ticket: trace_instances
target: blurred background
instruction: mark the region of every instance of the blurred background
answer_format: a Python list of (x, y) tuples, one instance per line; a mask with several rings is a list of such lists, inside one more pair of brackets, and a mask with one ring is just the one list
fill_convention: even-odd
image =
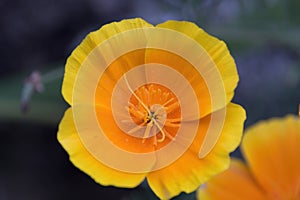
[[(67, 154), (58, 143), (56, 137), (59, 123), (67, 106), (60, 93), (65, 60), (71, 52), (88, 33), (99, 28), (104, 24), (126, 18), (141, 17), (154, 25), (170, 19), (193, 21), (208, 32), (226, 42), (236, 62), (240, 77), (240, 82), (233, 101), (244, 106), (247, 111), (246, 127), (261, 119), (284, 116), (289, 113), (297, 114), (300, 100), (300, 0), (176, 0), (55, 0), (0, 0), (0, 7), (0, 159), (0, 200), (14, 200), (117, 199), (127, 200), (136, 199), (157, 199), (145, 183), (134, 189), (122, 189), (100, 186), (70, 163)], [(183, 194), (173, 199), (195, 199), (195, 193)], [(31, 94), (33, 88), (43, 92)], [(37, 70), (39, 73), (29, 77), (32, 72)], [(232, 156), (240, 156), (239, 149)], [(39, 77), (43, 85), (39, 85)], [(32, 86), (32, 80), (36, 80)]]

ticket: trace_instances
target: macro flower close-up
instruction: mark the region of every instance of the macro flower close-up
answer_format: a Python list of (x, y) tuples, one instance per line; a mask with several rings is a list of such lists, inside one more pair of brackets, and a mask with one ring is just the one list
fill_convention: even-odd
[(146, 179), (153, 192), (161, 199), (169, 199), (183, 192), (189, 193), (194, 191), (203, 183), (212, 177), (228, 168), (230, 160), (229, 154), (239, 145), (242, 135), (244, 121), (246, 117), (244, 109), (240, 106), (231, 102), (239, 79), (235, 63), (224, 42), (210, 35), (193, 23), (184, 21), (168, 21), (154, 26), (139, 18), (135, 18), (112, 23), (105, 25), (98, 30), (89, 34), (72, 53), (66, 62), (62, 91), (64, 98), (71, 107), (66, 112), (60, 124), (58, 134), (58, 140), (68, 153), (73, 164), (91, 177), (101, 185), (131, 188), (136, 187)]
[(300, 152), (299, 148), (300, 144), (300, 121), (299, 116), (289, 115), (282, 118), (274, 118), (260, 122), (247, 129), (243, 140), (241, 146), (245, 162), (238, 159), (233, 159), (230, 168), (226, 171), (214, 177), (199, 189), (198, 194), (198, 199), (203, 200), (245, 200), (249, 199), (262, 200), (295, 200), (300, 199)]
[(215, 199), (226, 200), (300, 200), (299, 155), (299, 117), (294, 115), (300, 101), (300, 0), (239, 1), (199, 0), (153, 0), (149, 1), (133, 0), (69, 0), (37, 1), (1, 0), (0, 75), (0, 161), (0, 200), (92, 200), (96, 199), (129, 200), (197, 200)]

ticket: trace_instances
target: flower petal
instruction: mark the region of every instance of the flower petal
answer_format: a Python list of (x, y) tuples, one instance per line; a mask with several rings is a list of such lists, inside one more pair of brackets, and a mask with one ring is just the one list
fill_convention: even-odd
[(134, 19), (124, 20), (117, 23), (112, 23), (105, 25), (97, 31), (93, 32), (87, 36), (77, 48), (73, 51), (71, 55), (68, 59), (66, 65), (63, 84), (62, 89), (62, 93), (66, 101), (72, 106), (72, 97), (74, 85), (78, 72), (82, 64), (91, 51), (98, 45), (103, 42), (107, 39), (119, 33), (129, 30), (137, 28), (146, 27), (151, 27), (152, 25), (143, 20), (139, 18)]
[(199, 185), (205, 182), (212, 176), (226, 169), (229, 165), (229, 152), (233, 151), (238, 145), (242, 136), (243, 124), (245, 117), (245, 112), (242, 107), (234, 104), (229, 104), (226, 109), (227, 109), (225, 123), (220, 137), (212, 151), (207, 156), (202, 159), (199, 159), (198, 152), (202, 144), (205, 135), (210, 125), (211, 116), (210, 115), (200, 120), (200, 122), (197, 135), (189, 149), (177, 160), (169, 166), (157, 171), (152, 172), (147, 175), (147, 179), (150, 186), (157, 196), (163, 199), (168, 199), (177, 195), (183, 191), (189, 193), (197, 189)]
[[(222, 41), (208, 34), (202, 29), (198, 27), (198, 26), (191, 22), (183, 21), (179, 22), (170, 20), (161, 24), (158, 24), (157, 27), (165, 28), (174, 30), (182, 33), (194, 39), (201, 46), (205, 49), (217, 67), (222, 78), (226, 93), (227, 96), (226, 101), (228, 103), (230, 102), (234, 94), (234, 90), (236, 87), (239, 79), (235, 63), (225, 43)], [(208, 114), (215, 111), (225, 106), (221, 104), (218, 106), (214, 107), (212, 111), (205, 112)]]
[(300, 120), (298, 116), (288, 116), (283, 119), (272, 119), (268, 121), (258, 123), (257, 125), (253, 126), (246, 131), (242, 145), (242, 149), (245, 157), (254, 176), (261, 185), (270, 195), (271, 199), (295, 199), (300, 196), (300, 148), (299, 150), (300, 142)]
[(70, 159), (74, 165), (86, 173), (94, 179), (94, 180), (102, 185), (113, 185), (119, 187), (123, 187), (130, 188), (135, 187), (141, 183), (145, 179), (145, 174), (134, 174), (121, 172), (108, 167), (101, 163), (90, 154), (83, 145), (77, 132), (74, 122), (72, 109), (71, 108), (66, 111), (64, 116), (60, 124), (58, 134), (58, 139), (61, 144), (64, 148), (70, 155)]
[(224, 172), (214, 177), (210, 180), (198, 190), (198, 194), (197, 195), (198, 199), (203, 200), (251, 200), (255, 199), (256, 200), (267, 200), (265, 194), (257, 184), (253, 178), (251, 174), (247, 168), (244, 163), (234, 158), (231, 162), (230, 168)]
[[(176, 71), (180, 73), (188, 82), (193, 89), (196, 96), (198, 102), (191, 102), (192, 104), (196, 103), (200, 110), (200, 116), (197, 116), (196, 119), (203, 117), (212, 112), (211, 108), (212, 106), (211, 94), (208, 86), (204, 79), (195, 68), (192, 64), (188, 62), (185, 58), (171, 52), (159, 49), (147, 49), (146, 54), (145, 61), (148, 63), (159, 63), (163, 65), (167, 66)], [(187, 96), (186, 86), (182, 80), (173, 80), (173, 84), (177, 86), (177, 94), (180, 96)], [(164, 74), (160, 76), (165, 76), (164, 79), (169, 79)], [(154, 73), (153, 76), (158, 76), (157, 73)], [(198, 52), (196, 53), (200, 54), (203, 52)], [(222, 106), (225, 107), (225, 105)], [(178, 48), (180, 47), (175, 47)]]

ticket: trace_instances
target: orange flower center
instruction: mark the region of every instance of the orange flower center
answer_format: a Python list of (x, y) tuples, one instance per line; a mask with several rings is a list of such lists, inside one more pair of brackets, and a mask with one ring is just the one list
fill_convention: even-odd
[[(156, 83), (150, 83), (144, 85), (133, 91), (126, 108), (130, 115), (131, 120), (137, 125), (126, 133), (136, 137), (135, 133), (142, 128), (145, 128), (142, 142), (144, 143), (147, 138), (154, 137), (153, 141), (155, 146), (157, 146), (157, 142), (163, 142), (167, 138), (173, 141), (177, 131), (180, 126), (181, 118), (181, 111), (179, 102), (175, 94), (171, 90), (164, 86)], [(127, 81), (127, 85), (130, 90), (131, 89)]]

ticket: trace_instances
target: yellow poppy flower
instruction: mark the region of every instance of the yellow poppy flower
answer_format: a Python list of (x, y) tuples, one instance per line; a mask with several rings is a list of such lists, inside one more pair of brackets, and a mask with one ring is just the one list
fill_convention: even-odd
[(198, 199), (205, 200), (241, 200), (239, 199), (248, 200), (275, 200), (300, 199), (300, 152), (299, 148), (300, 144), (300, 121), (299, 117), (289, 115), (282, 119), (276, 118), (256, 124), (247, 130), (241, 146), (247, 165), (237, 159), (233, 160), (229, 169), (213, 178), (198, 190)]
[(64, 98), (72, 106), (66, 112), (59, 127), (58, 140), (68, 153), (73, 164), (89, 175), (97, 182), (103, 185), (132, 188), (138, 185), (146, 178), (151, 188), (157, 196), (163, 199), (168, 199), (184, 191), (188, 193), (196, 190), (199, 185), (214, 175), (226, 169), (229, 164), (229, 153), (237, 147), (241, 138), (245, 113), (243, 108), (230, 102), (239, 79), (234, 61), (224, 43), (208, 34), (191, 22), (168, 21), (158, 25), (154, 26), (141, 19), (137, 18), (111, 23), (88, 35), (67, 60), (62, 90)]

